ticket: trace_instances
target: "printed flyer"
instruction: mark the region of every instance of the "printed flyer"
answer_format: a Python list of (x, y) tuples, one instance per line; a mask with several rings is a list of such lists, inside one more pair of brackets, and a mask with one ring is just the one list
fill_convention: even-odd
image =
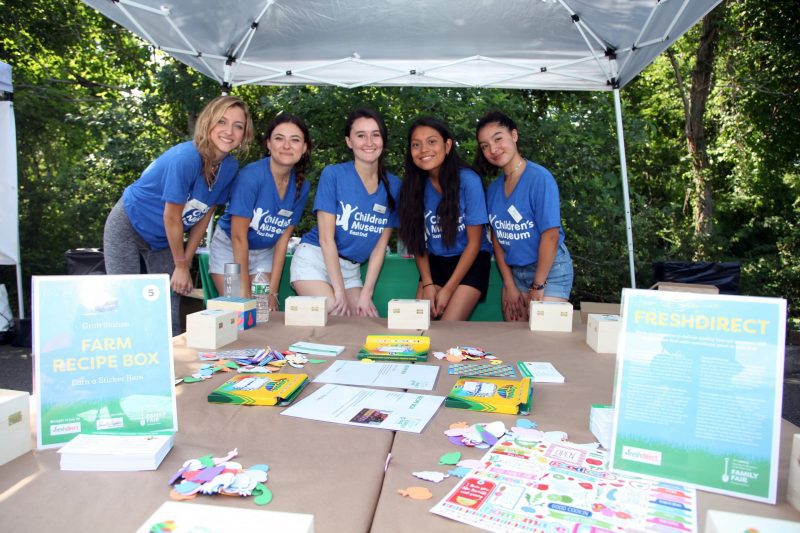
[(156, 275), (33, 277), (33, 311), (34, 392), (37, 412), (37, 443), (39, 448), (59, 446), (81, 433), (127, 435), (177, 432), (177, 420), (171, 335), (169, 277)]
[(430, 512), (494, 532), (555, 533), (585, 531), (650, 531), (663, 533), (695, 531), (697, 526), (696, 490), (679, 484), (659, 482), (613, 473), (607, 469), (607, 453), (598, 449), (589, 449), (563, 442), (526, 441), (507, 436), (494, 445), (482, 459), (483, 466), (470, 472)]
[(785, 341), (786, 301), (781, 299), (625, 289), (623, 293), (623, 331), (617, 361), (613, 454), (611, 463), (613, 470), (687, 483), (705, 490), (767, 503), (776, 503)]
[(325, 384), (321, 388), (284, 410), (281, 414), (301, 418), (364, 427), (420, 433), (428, 422), (435, 414), (444, 398), (440, 396), (427, 395), (330, 384)]

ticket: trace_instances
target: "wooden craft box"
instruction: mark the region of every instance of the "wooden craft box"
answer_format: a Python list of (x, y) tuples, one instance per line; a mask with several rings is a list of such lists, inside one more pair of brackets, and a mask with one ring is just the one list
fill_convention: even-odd
[(223, 309), (207, 309), (186, 315), (187, 337), (187, 346), (194, 348), (214, 350), (237, 340), (238, 339), (237, 312)]
[(568, 302), (536, 301), (530, 301), (529, 326), (531, 331), (572, 332), (573, 310), (573, 306)]
[(290, 326), (326, 326), (328, 314), (326, 297), (306, 296), (292, 296), (285, 299), (285, 325)]
[(393, 299), (388, 302), (387, 325), (388, 329), (400, 329), (425, 330), (430, 327), (430, 300), (401, 299)]

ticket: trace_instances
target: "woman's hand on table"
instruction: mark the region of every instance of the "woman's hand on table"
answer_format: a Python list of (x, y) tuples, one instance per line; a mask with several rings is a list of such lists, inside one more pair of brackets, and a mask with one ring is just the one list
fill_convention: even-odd
[(351, 314), (347, 300), (346, 296), (343, 290), (341, 291), (334, 290), (334, 297), (332, 305), (329, 314), (336, 316), (350, 316)]
[(373, 317), (374, 318), (379, 316), (377, 309), (371, 299), (365, 295), (364, 291), (362, 291), (362, 295), (360, 296), (357, 304), (356, 313), (357, 316)]

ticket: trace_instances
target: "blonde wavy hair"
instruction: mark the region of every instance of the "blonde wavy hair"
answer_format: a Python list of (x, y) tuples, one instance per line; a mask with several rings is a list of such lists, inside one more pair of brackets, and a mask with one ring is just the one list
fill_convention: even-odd
[(239, 98), (234, 96), (223, 95), (215, 98), (208, 103), (199, 115), (196, 123), (193, 141), (202, 158), (202, 173), (207, 183), (211, 185), (215, 178), (214, 173), (214, 168), (218, 162), (214, 161), (215, 148), (210, 137), (211, 131), (230, 107), (240, 107), (245, 113), (245, 126), (242, 141), (236, 149), (238, 154), (247, 154), (254, 137), (254, 129), (250, 112), (245, 102)]

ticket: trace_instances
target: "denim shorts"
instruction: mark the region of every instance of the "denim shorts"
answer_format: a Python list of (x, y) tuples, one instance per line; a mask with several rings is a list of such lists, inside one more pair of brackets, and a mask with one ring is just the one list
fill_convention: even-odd
[[(292, 284), (297, 281), (323, 281), (332, 284), (325, 264), (322, 249), (318, 246), (306, 243), (300, 243), (294, 253), (290, 269), (290, 280)], [(345, 289), (363, 287), (361, 276), (360, 264), (339, 257), (339, 262)]]
[[(209, 250), (210, 254), (209, 263), (209, 272), (213, 274), (224, 274), (224, 263), (236, 263), (233, 254), (232, 240), (218, 224), (215, 229)], [(261, 271), (271, 274), (273, 261), (273, 248), (267, 248), (265, 249), (250, 249), (248, 255), (249, 274), (254, 275)]]
[[(544, 296), (549, 297), (568, 299), (570, 295), (574, 277), (572, 260), (566, 245), (562, 243), (559, 247), (554, 261), (547, 278), (547, 283), (544, 289)], [(534, 278), (536, 271), (537, 263), (523, 266), (511, 266), (513, 276), (516, 287), (521, 291), (527, 293), (534, 282)]]

